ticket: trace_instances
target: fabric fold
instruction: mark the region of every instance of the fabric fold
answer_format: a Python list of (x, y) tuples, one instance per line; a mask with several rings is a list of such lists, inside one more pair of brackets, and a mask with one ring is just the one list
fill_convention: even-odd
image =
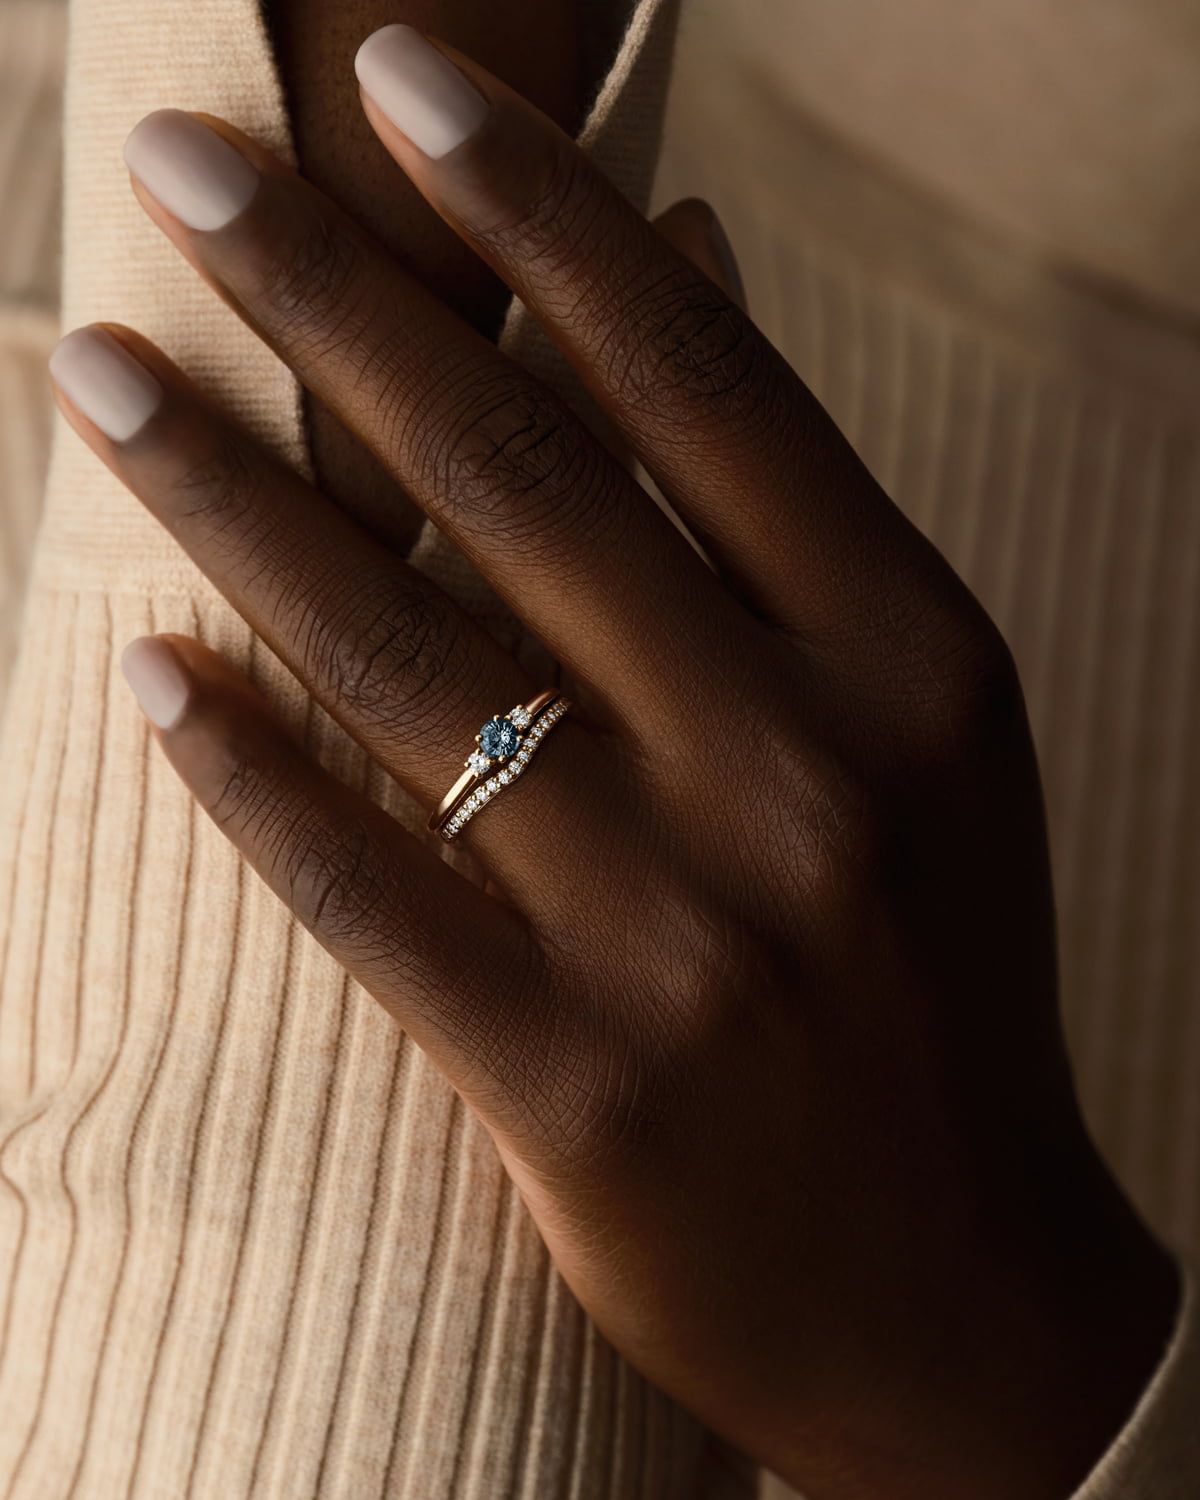
[(1182, 1281), (1181, 1305), (1171, 1343), (1130, 1417), (1105, 1455), (1072, 1500), (1177, 1500), (1194, 1500), (1200, 1480), (1200, 1425), (1196, 1420), (1200, 1402), (1200, 1305), (1195, 1267), (1186, 1261), (1181, 1264)]

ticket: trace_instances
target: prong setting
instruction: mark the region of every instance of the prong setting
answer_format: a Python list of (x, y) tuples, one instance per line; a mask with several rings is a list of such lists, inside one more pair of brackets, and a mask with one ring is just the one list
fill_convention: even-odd
[[(476, 737), (479, 747), (465, 763), (480, 779), (457, 806), (440, 831), (446, 842), (452, 841), (476, 812), (520, 775), (553, 724), (566, 713), (569, 705), (565, 699), (556, 699), (535, 718), (521, 706), (488, 722)], [(512, 731), (512, 750), (505, 756), (488, 756), (485, 740), (492, 725), (507, 724)], [(497, 772), (496, 767), (502, 760), (504, 765)]]

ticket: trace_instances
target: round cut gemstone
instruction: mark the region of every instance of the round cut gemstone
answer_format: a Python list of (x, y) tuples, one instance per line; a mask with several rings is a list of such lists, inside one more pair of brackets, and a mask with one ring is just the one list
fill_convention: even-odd
[(487, 721), (480, 732), (480, 750), (493, 760), (507, 759), (518, 749), (520, 737), (516, 726), (507, 718), (497, 718)]
[(490, 763), (487, 755), (479, 751), (473, 751), (468, 759), (469, 768), (478, 775), (484, 773), (488, 770)]

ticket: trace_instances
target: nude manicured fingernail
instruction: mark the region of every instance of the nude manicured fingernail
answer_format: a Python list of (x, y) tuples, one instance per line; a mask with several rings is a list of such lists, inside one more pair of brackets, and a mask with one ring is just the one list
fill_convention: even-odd
[(80, 411), (116, 443), (133, 438), (160, 405), (164, 392), (160, 382), (111, 335), (99, 328), (84, 327), (64, 336), (49, 358), (49, 370), (54, 381)]
[(436, 160), (463, 142), (479, 128), (489, 111), (488, 103), (446, 56), (412, 26), (392, 23), (376, 31), (360, 46), (355, 59), (355, 71), (362, 88), (389, 120), (427, 156)]
[(124, 145), (124, 163), (159, 203), (194, 230), (216, 230), (230, 222), (247, 206), (261, 180), (256, 169), (218, 133), (191, 115), (176, 109), (162, 109), (145, 117), (131, 132)]
[(167, 643), (153, 636), (135, 638), (124, 648), (120, 660), (121, 668), (142, 710), (157, 727), (166, 730), (172, 728), (181, 717), (190, 695), (190, 680), (174, 651)]

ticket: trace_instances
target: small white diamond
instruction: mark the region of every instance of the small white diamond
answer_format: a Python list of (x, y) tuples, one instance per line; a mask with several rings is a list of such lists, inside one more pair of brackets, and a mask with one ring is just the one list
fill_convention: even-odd
[(499, 775), (497, 779), (502, 784), (507, 785), (511, 779), (511, 774), (508, 770), (504, 770)]
[(517, 728), (522, 729), (526, 727), (530, 721), (530, 713), (522, 706), (518, 706), (511, 710), (507, 716), (510, 720)]
[(488, 757), (479, 751), (473, 751), (468, 758), (468, 764), (470, 769), (477, 774), (482, 774), (486, 772), (490, 764)]
[(473, 794), (467, 801), (466, 806), (470, 809), (475, 809), (478, 805), (478, 800), (477, 795)]

